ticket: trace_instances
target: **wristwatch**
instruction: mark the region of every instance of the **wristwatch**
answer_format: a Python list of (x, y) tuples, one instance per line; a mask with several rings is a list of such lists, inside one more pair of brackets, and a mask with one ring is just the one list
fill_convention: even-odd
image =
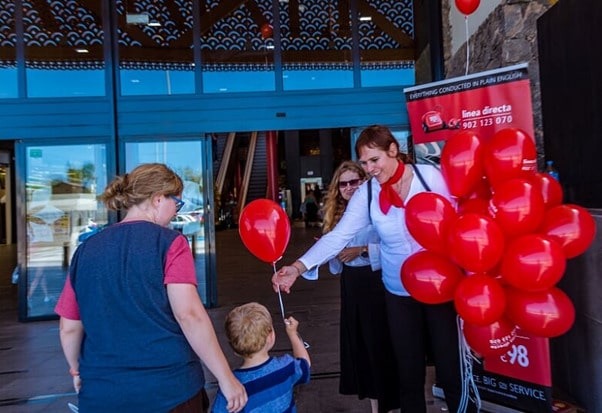
[(368, 250), (367, 246), (363, 246), (361, 249), (360, 256), (364, 258), (368, 258), (369, 256)]

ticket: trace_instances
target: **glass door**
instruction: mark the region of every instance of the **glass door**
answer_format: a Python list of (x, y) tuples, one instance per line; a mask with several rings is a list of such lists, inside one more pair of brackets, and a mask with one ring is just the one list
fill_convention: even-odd
[(139, 164), (156, 162), (166, 164), (180, 176), (184, 183), (184, 189), (182, 195), (185, 204), (169, 224), (171, 228), (182, 233), (188, 239), (191, 250), (194, 257), (199, 293), (204, 304), (209, 307), (216, 305), (214, 231), (213, 213), (210, 207), (213, 196), (213, 189), (211, 137), (200, 137), (193, 140), (181, 140), (134, 142), (125, 142), (125, 171), (130, 171)]
[(62, 289), (73, 253), (82, 240), (108, 223), (108, 212), (99, 198), (107, 183), (107, 147), (106, 143), (88, 144), (41, 144), (23, 143), (18, 145), (20, 155), (17, 190), (20, 197), (18, 216), (23, 218), (19, 225), (19, 315), (21, 319), (55, 318), (54, 307)]

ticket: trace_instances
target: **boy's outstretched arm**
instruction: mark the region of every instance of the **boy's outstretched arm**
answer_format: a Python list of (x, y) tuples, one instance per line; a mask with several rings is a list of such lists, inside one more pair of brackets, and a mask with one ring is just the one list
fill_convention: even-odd
[(299, 323), (295, 318), (291, 316), (285, 319), (286, 332), (288, 336), (292, 346), (293, 356), (297, 358), (302, 358), (306, 360), (311, 367), (311, 362), (309, 354), (305, 346), (303, 341), (297, 331)]

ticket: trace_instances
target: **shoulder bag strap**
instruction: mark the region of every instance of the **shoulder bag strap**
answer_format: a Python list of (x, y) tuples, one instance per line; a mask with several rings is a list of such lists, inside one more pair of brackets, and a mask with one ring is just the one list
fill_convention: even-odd
[(431, 192), (431, 189), (425, 181), (423, 177), (420, 172), (419, 168), (414, 164), (413, 163), (409, 165), (411, 165), (413, 169), (420, 181), (423, 186), (426, 190), (426, 191)]

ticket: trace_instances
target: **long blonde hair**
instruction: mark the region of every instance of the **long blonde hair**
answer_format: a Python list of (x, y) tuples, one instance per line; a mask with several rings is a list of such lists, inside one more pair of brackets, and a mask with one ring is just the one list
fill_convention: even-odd
[(348, 201), (341, 196), (339, 189), (339, 184), (341, 176), (344, 172), (349, 171), (357, 173), (362, 182), (367, 179), (367, 174), (356, 162), (350, 161), (343, 161), (335, 171), (325, 198), (323, 209), (323, 223), (322, 232), (326, 233), (332, 230), (340, 220), (346, 208)]

